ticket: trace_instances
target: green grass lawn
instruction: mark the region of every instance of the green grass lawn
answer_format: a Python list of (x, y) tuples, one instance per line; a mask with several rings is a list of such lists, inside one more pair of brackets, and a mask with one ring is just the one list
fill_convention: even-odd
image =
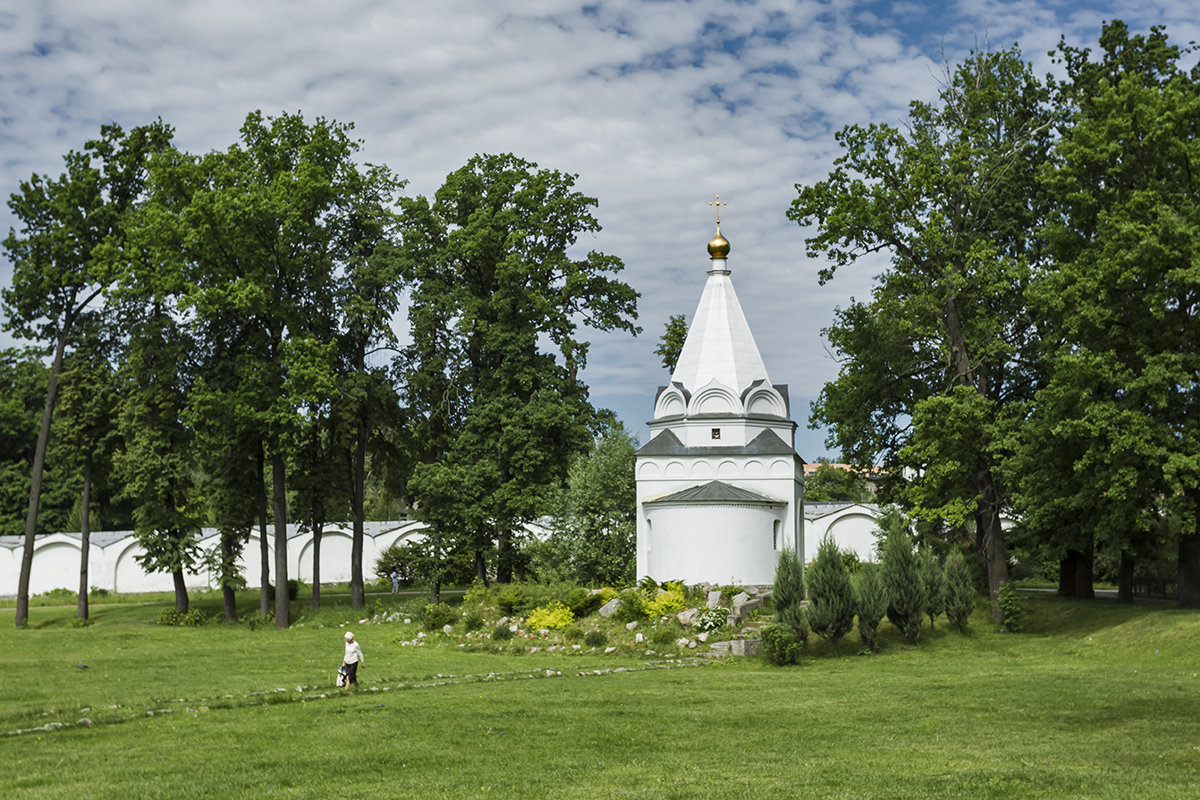
[[(981, 612), (963, 637), (939, 622), (937, 633), (908, 648), (885, 622), (879, 654), (834, 658), (827, 643), (813, 641), (801, 666), (775, 669), (757, 659), (667, 659), (627, 651), (467, 652), (455, 645), (401, 646), (416, 630), (401, 623), (360, 625), (349, 609), (333, 607), (289, 630), (219, 625), (182, 629), (152, 624), (166, 603), (95, 606), (94, 626), (71, 628), (72, 607), (35, 609), (31, 629), (15, 630), (10, 609), (0, 610), (0, 749), (0, 797), (591, 798), (616, 797), (703, 798), (1189, 798), (1200, 789), (1200, 614), (1152, 604), (1121, 607), (1109, 601), (1081, 602), (1031, 597), (1028, 634), (999, 634)], [(357, 693), (329, 688), (341, 654), (342, 622), (354, 628), (368, 657)], [(65, 722), (63, 730), (2, 734)]]

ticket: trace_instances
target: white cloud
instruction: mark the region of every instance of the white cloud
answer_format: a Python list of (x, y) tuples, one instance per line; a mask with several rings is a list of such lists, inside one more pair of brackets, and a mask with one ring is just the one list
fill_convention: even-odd
[[(1173, 0), (1150, 12), (1129, 4), (1081, 6), (1056, 0), (965, 0), (930, 10), (926, 3), (880, 4), (777, 0), (731, 4), (722, 0), (581, 3), (452, 0), (436, 3), (234, 1), (164, 3), (147, 0), (48, 1), (0, 15), (0, 188), (9, 193), (32, 172), (57, 174), (65, 151), (79, 146), (109, 120), (132, 126), (160, 116), (176, 128), (180, 146), (198, 152), (229, 146), (248, 110), (293, 111), (355, 123), (367, 160), (386, 163), (410, 182), (409, 192), (429, 195), (474, 153), (510, 151), (548, 167), (579, 174), (579, 189), (598, 197), (603, 233), (581, 244), (623, 257), (627, 280), (642, 292), (642, 338), (595, 335), (588, 377), (596, 403), (614, 406), (635, 431), (649, 414), (655, 387), (666, 378), (652, 351), (667, 315), (693, 312), (708, 267), (704, 247), (713, 230), (708, 202), (717, 192), (730, 202), (721, 225), (733, 244), (733, 277), (773, 381), (790, 383), (794, 417), (804, 426), (809, 412), (805, 404), (836, 371), (818, 334), (836, 305), (867, 296), (880, 264), (849, 269), (824, 288), (816, 285), (818, 267), (804, 257), (803, 232), (785, 218), (797, 182), (819, 181), (838, 154), (832, 134), (847, 123), (903, 120), (909, 100), (935, 97), (944, 53), (952, 63), (985, 37), (998, 47), (1019, 39), (1027, 56), (1046, 69), (1045, 53), (1064, 33), (1070, 43), (1095, 46), (1100, 20), (1123, 16), (1136, 28), (1160, 22), (1179, 44), (1198, 37), (1190, 4)], [(801, 455), (822, 455), (818, 434), (800, 438)], [(0, 265), (0, 285), (8, 284), (10, 267)], [(15, 224), (4, 211), (0, 230)]]

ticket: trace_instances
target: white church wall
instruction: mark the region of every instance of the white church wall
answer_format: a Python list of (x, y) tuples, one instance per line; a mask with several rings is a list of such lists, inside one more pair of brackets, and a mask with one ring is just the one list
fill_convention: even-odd
[(784, 523), (787, 510), (783, 508), (699, 504), (652, 507), (646, 515), (648, 533), (644, 540), (644, 572), (660, 580), (680, 579), (687, 583), (729, 583), (741, 585), (766, 585), (773, 581), (778, 552), (776, 548), (775, 522)]

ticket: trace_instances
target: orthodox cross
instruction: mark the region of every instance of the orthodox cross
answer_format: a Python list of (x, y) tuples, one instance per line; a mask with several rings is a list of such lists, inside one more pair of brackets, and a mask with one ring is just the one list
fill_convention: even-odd
[(716, 224), (719, 226), (722, 208), (728, 205), (728, 203), (720, 200), (720, 195), (717, 194), (714, 201), (710, 201), (708, 205), (715, 208)]

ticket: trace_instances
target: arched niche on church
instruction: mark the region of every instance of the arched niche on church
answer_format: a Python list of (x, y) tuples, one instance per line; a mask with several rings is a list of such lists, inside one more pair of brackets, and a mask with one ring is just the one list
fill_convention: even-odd
[(704, 461), (697, 461), (692, 465), (691, 476), (695, 479), (711, 479), (713, 476), (713, 466), (710, 462)]
[(638, 466), (638, 478), (655, 478), (659, 476), (660, 472), (660, 467), (656, 463), (647, 461)]
[(713, 382), (695, 394), (691, 401), (688, 411), (689, 415), (712, 414), (743, 414), (743, 407), (741, 401), (728, 387)]
[(664, 472), (665, 477), (670, 478), (682, 478), (687, 476), (687, 470), (682, 461), (671, 461), (666, 466)]
[(730, 459), (725, 459), (718, 466), (717, 473), (717, 477), (721, 479), (737, 478), (741, 476), (741, 471), (737, 462)]
[(653, 418), (658, 419), (685, 415), (687, 410), (686, 400), (682, 392), (677, 388), (673, 386), (663, 391), (656, 402)]
[(771, 477), (792, 477), (794, 474), (792, 466), (789, 462), (783, 459), (776, 459), (771, 462), (770, 471)]
[(748, 415), (756, 416), (787, 417), (786, 405), (781, 394), (771, 386), (760, 386), (750, 392), (746, 400), (746, 411)]
[(746, 462), (744, 470), (744, 476), (748, 478), (763, 477), (766, 475), (766, 468), (762, 461), (756, 459)]

